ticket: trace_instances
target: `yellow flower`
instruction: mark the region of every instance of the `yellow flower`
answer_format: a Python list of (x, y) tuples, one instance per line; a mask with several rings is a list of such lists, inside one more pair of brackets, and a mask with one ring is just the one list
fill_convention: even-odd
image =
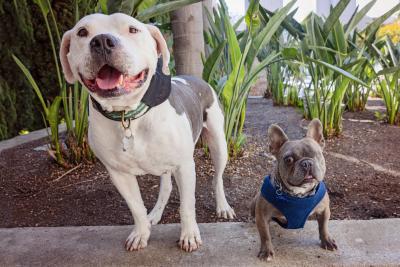
[(400, 40), (400, 21), (399, 19), (394, 22), (390, 24), (388, 24), (381, 26), (377, 33), (378, 38), (380, 38), (386, 35), (388, 35), (391, 39), (394, 44), (397, 44)]

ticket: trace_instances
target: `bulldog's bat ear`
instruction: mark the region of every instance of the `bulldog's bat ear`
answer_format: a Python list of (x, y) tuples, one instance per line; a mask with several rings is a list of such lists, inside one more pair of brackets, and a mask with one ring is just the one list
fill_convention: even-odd
[(76, 80), (71, 69), (68, 59), (67, 55), (68, 55), (70, 48), (70, 44), (72, 32), (70, 31), (65, 32), (62, 38), (61, 44), (60, 47), (60, 52), (59, 54), (62, 67), (65, 78), (68, 83), (74, 83)]
[(319, 119), (313, 119), (308, 126), (307, 137), (314, 139), (321, 147), (322, 148), (324, 148), (325, 144), (325, 141), (323, 133), (323, 127)]
[(268, 132), (268, 137), (269, 150), (273, 155), (277, 156), (283, 144), (289, 140), (287, 136), (284, 132), (278, 125), (274, 124), (269, 127)]
[(170, 73), (168, 65), (170, 60), (170, 55), (167, 44), (162, 34), (159, 29), (155, 26), (148, 24), (146, 24), (147, 27), (150, 33), (155, 40), (157, 45), (157, 50), (159, 57), (161, 54), (163, 63), (162, 70), (164, 74), (169, 75)]

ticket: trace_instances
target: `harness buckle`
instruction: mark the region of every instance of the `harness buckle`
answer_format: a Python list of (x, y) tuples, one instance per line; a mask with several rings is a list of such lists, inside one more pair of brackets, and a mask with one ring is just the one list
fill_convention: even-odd
[(277, 183), (277, 187), (276, 192), (277, 195), (282, 195), (283, 191), (282, 193), (282, 187), (280, 183)]

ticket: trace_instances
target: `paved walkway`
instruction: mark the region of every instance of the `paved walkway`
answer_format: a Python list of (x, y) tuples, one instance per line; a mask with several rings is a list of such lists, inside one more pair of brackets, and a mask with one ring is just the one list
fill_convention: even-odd
[(153, 227), (149, 245), (146, 249), (138, 252), (126, 252), (123, 248), (123, 242), (131, 230), (131, 226), (71, 227), (29, 228), (22, 228), (0, 229), (0, 266), (26, 265), (33, 266), (118, 266), (122, 265), (141, 266), (371, 266), (400, 266), (400, 219), (385, 219), (365, 221), (332, 221), (330, 225), (331, 233), (335, 238), (340, 249), (335, 252), (325, 251), (319, 248), (316, 221), (308, 222), (305, 229), (301, 231), (283, 230), (274, 225), (272, 231), (275, 248), (276, 256), (272, 263), (261, 262), (256, 256), (259, 246), (258, 235), (254, 224), (238, 223), (224, 223), (200, 224), (204, 244), (201, 249), (191, 254), (180, 251), (175, 243), (179, 236), (179, 224), (160, 225)]

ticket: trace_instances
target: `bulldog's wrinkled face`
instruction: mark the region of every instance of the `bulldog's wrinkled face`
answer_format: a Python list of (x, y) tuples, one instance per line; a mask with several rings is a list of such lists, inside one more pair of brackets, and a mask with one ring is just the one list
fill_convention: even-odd
[(324, 144), (324, 139), (322, 131), (322, 126), (319, 120), (315, 119), (309, 124), (308, 129), (307, 136), (300, 140), (289, 141), (286, 135), (280, 127), (276, 125), (272, 125), (268, 131), (268, 137), (271, 151), (275, 156), (277, 160), (277, 164), (276, 168), (277, 174), (286, 188), (295, 193), (303, 194), (314, 188), (319, 182), (323, 180), (326, 172), (325, 160), (322, 152)]
[(84, 17), (70, 30), (65, 33), (63, 37), (60, 52), (60, 57), (65, 77), (69, 84), (78, 81), (87, 87), (91, 95), (105, 107), (110, 110), (126, 109), (135, 106), (143, 96), (155, 71), (159, 55), (161, 54), (163, 59), (163, 72), (168, 73), (169, 53), (165, 40), (157, 27), (144, 24), (125, 14), (117, 13), (111, 15), (95, 14)]

